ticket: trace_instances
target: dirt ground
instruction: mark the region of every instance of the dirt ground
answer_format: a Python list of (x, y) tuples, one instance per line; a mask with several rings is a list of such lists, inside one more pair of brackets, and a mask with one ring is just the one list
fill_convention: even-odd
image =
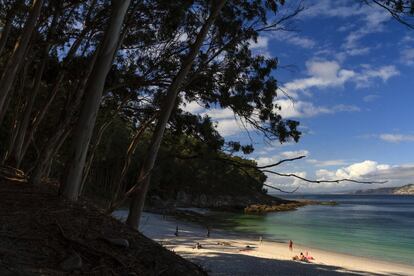
[[(0, 181), (0, 275), (148, 275), (207, 275), (203, 270), (111, 217), (106, 215), (102, 211), (83, 200), (72, 204), (57, 197), (57, 188), (53, 186), (34, 187), (29, 184)], [(128, 240), (129, 246), (116, 245), (110, 239)]]

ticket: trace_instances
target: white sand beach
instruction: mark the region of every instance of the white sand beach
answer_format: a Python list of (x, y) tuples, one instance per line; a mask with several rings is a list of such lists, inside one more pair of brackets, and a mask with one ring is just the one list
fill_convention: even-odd
[[(177, 220), (171, 217), (164, 217), (160, 215), (145, 213), (141, 223), (140, 231), (145, 235), (157, 241), (169, 249), (198, 264), (208, 271), (210, 275), (388, 275), (393, 276), (414, 275), (414, 266), (388, 262), (319, 250), (295, 244), (292, 252), (289, 251), (287, 243), (272, 242), (264, 240), (260, 245), (259, 237), (255, 238), (232, 233), (212, 228), (210, 238), (206, 237), (207, 230), (201, 226)], [(293, 255), (298, 255), (307, 252), (316, 259), (310, 263), (306, 263), (292, 260)], [(198, 241), (202, 245), (201, 249), (193, 248)], [(178, 238), (174, 235), (177, 224), (179, 229)]]

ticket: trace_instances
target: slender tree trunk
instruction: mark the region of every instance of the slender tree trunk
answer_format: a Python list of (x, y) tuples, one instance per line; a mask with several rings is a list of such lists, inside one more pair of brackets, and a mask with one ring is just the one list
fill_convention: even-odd
[[(89, 64), (89, 66), (82, 80), (78, 81), (81, 83), (79, 83), (76, 95), (69, 108), (65, 113), (63, 118), (55, 128), (56, 130), (52, 136), (48, 140), (44, 146), (42, 147), (41, 154), (35, 163), (37, 165), (30, 171), (32, 171), (30, 180), (33, 185), (39, 185), (44, 174), (44, 168), (50, 161), (53, 157), (55, 153), (56, 145), (61, 144), (65, 141), (72, 128), (71, 125), (73, 122), (75, 117), (75, 113), (78, 111), (80, 103), (83, 97), (85, 90), (85, 86), (88, 79), (95, 65), (97, 58), (98, 54), (98, 50), (96, 50)], [(30, 139), (33, 140), (33, 136), (30, 137)]]
[(27, 132), (30, 122), (32, 112), (35, 100), (39, 92), (41, 86), (43, 73), (46, 67), (48, 61), (49, 53), (51, 46), (50, 40), (56, 32), (58, 18), (61, 12), (60, 7), (57, 7), (46, 39), (47, 43), (42, 52), (42, 60), (38, 69), (37, 67), (32, 91), (29, 94), (27, 103), (21, 120), (16, 139), (15, 144), (10, 154), (10, 165), (19, 168), (25, 152), (24, 149), (24, 144)]
[(101, 99), (106, 77), (109, 71), (116, 51), (118, 47), (118, 43), (123, 23), (130, 1), (131, 0), (112, 0), (112, 13), (109, 25), (99, 51), (98, 58), (92, 73), (88, 81), (85, 100), (82, 107), (79, 119), (74, 131), (72, 143), (69, 150), (69, 158), (66, 165), (66, 171), (64, 175), (64, 179), (60, 191), (61, 195), (71, 200), (76, 201), (79, 195), (83, 169), (85, 164), (88, 148), (96, 120), (97, 113), (99, 109)]
[(38, 20), (43, 2), (43, 0), (34, 0), (27, 20), (24, 27), (21, 35), (16, 43), (14, 50), (10, 58), (3, 74), (0, 80), (0, 111), (3, 110), (6, 100), (8, 96), (14, 80), (18, 71), (19, 66), (24, 60), (24, 56), (30, 40), (32, 34)]
[(11, 8), (7, 13), (5, 21), (6, 21), (5, 25), (0, 34), (0, 57), (7, 43), (15, 16), (17, 8), (18, 10), (20, 5), (22, 5), (24, 0), (19, 0), (14, 2), (13, 6)]
[(27, 63), (23, 66), (23, 70), (20, 71), (20, 77), (16, 80), (19, 80), (19, 84), (15, 85), (17, 92), (17, 103), (15, 106), (14, 115), (11, 133), (7, 152), (6, 152), (2, 161), (5, 163), (8, 158), (9, 158), (12, 151), (14, 147), (18, 134), (19, 129), (21, 124), (21, 121), (19, 120), (25, 105), (23, 99), (24, 99), (23, 94), (23, 92), (25, 88), (25, 84), (27, 76), (27, 72), (30, 62), (25, 62)]
[(57, 95), (60, 89), (62, 83), (66, 75), (66, 71), (65, 68), (71, 61), (76, 52), (79, 48), (83, 39), (87, 32), (87, 29), (84, 29), (72, 45), (63, 63), (62, 69), (59, 73), (47, 101), (41, 110), (37, 114), (33, 119), (30, 128), (28, 129), (28, 133), (24, 142), (24, 145), (22, 150), (21, 157), (23, 159), (31, 142), (34, 138), (37, 129), (44, 118)]
[(110, 211), (115, 205), (118, 199), (120, 192), (123, 191), (124, 187), (124, 179), (129, 168), (133, 155), (134, 154), (141, 136), (148, 127), (153, 120), (155, 119), (156, 115), (154, 115), (149, 119), (142, 124), (138, 129), (132, 139), (127, 150), (125, 161), (122, 168), (121, 173), (118, 179), (116, 179), (115, 184), (116, 185), (114, 194), (113, 194), (111, 202), (109, 207)]
[(8, 19), (0, 35), (0, 57), (6, 45), (11, 29), (12, 25), (12, 20)]
[(99, 146), (104, 133), (109, 126), (111, 125), (115, 118), (119, 109), (117, 109), (117, 110), (110, 119), (106, 122), (100, 127), (96, 136), (96, 140), (94, 142), (89, 148), (89, 155), (85, 164), (82, 181), (80, 190), (80, 194), (82, 194), (84, 187), (85, 184), (90, 172), (98, 146)]
[(150, 182), (150, 174), (154, 166), (165, 130), (170, 116), (175, 105), (175, 102), (181, 86), (185, 79), (208, 33), (210, 28), (214, 23), (226, 1), (227, 0), (218, 0), (216, 3), (212, 4), (212, 12), (202, 27), (197, 37), (188, 54), (185, 58), (183, 62), (180, 70), (167, 91), (167, 94), (160, 111), (160, 116), (153, 134), (149, 150), (146, 157), (139, 174), (138, 182), (140, 182), (140, 186), (133, 194), (126, 223), (133, 228), (138, 229), (140, 219), (143, 209), (146, 196)]
[(45, 57), (40, 66), (40, 68), (37, 68), (34, 85), (33, 88), (33, 92), (28, 95), (29, 98), (24, 111), (23, 116), (21, 120), (17, 134), (17, 136), (12, 149), (10, 153), (9, 159), (10, 165), (19, 168), (22, 160), (22, 154), (23, 146), (27, 131), (30, 121), (32, 111), (36, 97), (40, 89), (42, 76), (46, 63), (47, 56)]

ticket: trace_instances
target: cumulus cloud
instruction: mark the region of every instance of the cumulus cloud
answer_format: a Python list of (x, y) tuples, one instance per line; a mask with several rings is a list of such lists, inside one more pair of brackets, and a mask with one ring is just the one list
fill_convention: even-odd
[[(381, 164), (375, 161), (369, 160), (365, 160), (365, 161), (357, 163), (335, 170), (320, 169), (316, 171), (316, 176), (318, 179), (329, 180), (348, 178), (358, 180), (376, 181), (383, 180), (390, 181), (385, 185), (390, 186), (403, 185), (408, 183), (412, 183), (414, 178), (414, 165), (412, 164), (393, 165), (385, 164)], [(360, 184), (343, 182), (344, 183), (338, 183), (330, 184), (331, 188), (339, 189), (348, 188), (362, 188), (364, 184)], [(381, 185), (377, 184), (372, 186), (376, 187)]]

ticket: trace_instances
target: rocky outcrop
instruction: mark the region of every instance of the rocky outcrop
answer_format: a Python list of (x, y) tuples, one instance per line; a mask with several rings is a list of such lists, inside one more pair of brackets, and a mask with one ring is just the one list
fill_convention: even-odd
[(247, 206), (244, 210), (245, 213), (251, 213), (260, 214), (264, 213), (275, 212), (292, 211), (297, 210), (297, 208), (309, 205), (317, 205), (334, 206), (338, 205), (338, 203), (333, 201), (322, 201), (304, 200), (300, 200), (298, 201), (293, 201), (285, 203), (274, 204), (270, 205), (262, 204), (255, 204)]

